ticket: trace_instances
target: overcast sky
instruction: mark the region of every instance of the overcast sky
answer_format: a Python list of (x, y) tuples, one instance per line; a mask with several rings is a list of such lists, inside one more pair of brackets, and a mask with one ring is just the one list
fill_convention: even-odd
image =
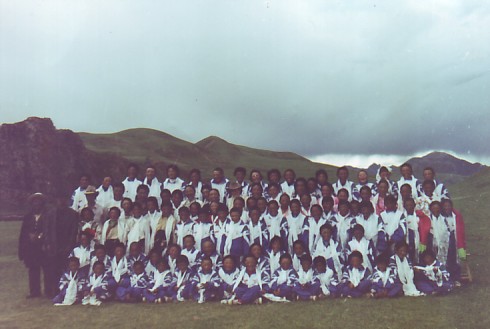
[(489, 164), (490, 154), (490, 4), (484, 1), (456, 0), (418, 1), (182, 1), (13, 1), (0, 0), (0, 106), (1, 122), (16, 122), (31, 116), (51, 117), (57, 127), (90, 132), (112, 132), (135, 127), (154, 128), (193, 142), (214, 134), (234, 143), (260, 148), (292, 151), (317, 160), (332, 162), (347, 160), (355, 164), (352, 155), (375, 155), (374, 160), (401, 158), (431, 150), (444, 150)]

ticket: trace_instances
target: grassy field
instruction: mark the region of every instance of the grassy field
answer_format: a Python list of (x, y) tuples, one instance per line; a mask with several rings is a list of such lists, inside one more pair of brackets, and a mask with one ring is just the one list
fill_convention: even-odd
[(0, 222), (0, 321), (0, 328), (100, 328), (114, 326), (121, 328), (152, 327), (175, 328), (220, 328), (224, 327), (243, 328), (328, 328), (332, 327), (349, 328), (490, 328), (490, 267), (486, 253), (490, 233), (490, 171), (488, 170), (460, 184), (450, 187), (457, 208), (463, 211), (466, 218), (469, 260), (474, 276), (474, 282), (455, 291), (447, 297), (434, 297), (402, 298), (394, 300), (340, 299), (317, 302), (300, 302), (285, 304), (276, 304), (244, 306), (226, 306), (215, 303), (201, 305), (191, 302), (181, 304), (143, 305), (124, 305), (116, 303), (109, 303), (97, 308), (93, 307), (76, 306), (59, 308), (53, 306), (48, 299), (26, 300), (24, 296), (28, 293), (27, 280), (27, 272), (22, 263), (17, 260), (17, 238), (20, 227), (20, 222)]

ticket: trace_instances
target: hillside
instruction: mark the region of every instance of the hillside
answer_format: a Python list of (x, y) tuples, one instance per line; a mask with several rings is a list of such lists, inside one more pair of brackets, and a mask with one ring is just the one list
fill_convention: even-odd
[(256, 168), (264, 172), (272, 168), (283, 170), (287, 168), (294, 168), (299, 176), (311, 177), (317, 169), (325, 168), (331, 177), (335, 176), (336, 167), (323, 164), (315, 163), (294, 153), (288, 152), (277, 152), (251, 148), (230, 143), (216, 136), (210, 136), (194, 144), (156, 130), (138, 128), (111, 134), (100, 134), (78, 133), (88, 149), (100, 153), (118, 155), (143, 166), (151, 163), (155, 165), (159, 171), (159, 177), (164, 176), (166, 164), (176, 164), (180, 166), (184, 174), (193, 168), (200, 168), (205, 178), (210, 178), (212, 169), (218, 166), (223, 167), (227, 177), (231, 177), (235, 167), (242, 166), (248, 169)]

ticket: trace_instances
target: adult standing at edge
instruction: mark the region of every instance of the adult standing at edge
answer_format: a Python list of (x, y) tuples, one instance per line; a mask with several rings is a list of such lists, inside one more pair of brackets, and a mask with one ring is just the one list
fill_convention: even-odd
[(19, 239), (19, 246), (18, 255), (20, 260), (24, 262), (29, 272), (29, 283), (30, 293), (27, 298), (41, 297), (41, 268), (44, 275), (44, 292), (46, 296), (52, 298), (56, 293), (56, 254), (57, 250), (56, 241), (56, 223), (55, 212), (49, 210), (46, 206), (46, 197), (40, 193), (35, 193), (28, 198), (29, 212), (24, 216)]

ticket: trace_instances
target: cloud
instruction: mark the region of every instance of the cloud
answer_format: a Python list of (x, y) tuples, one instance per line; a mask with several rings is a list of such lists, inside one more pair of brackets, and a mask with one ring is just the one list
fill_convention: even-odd
[(490, 131), (486, 126), (490, 119), (490, 42), (490, 5), (477, 1), (439, 1), (421, 2), (412, 1), (383, 1), (372, 3), (361, 1), (220, 1), (202, 2), (172, 1), (154, 2), (32, 1), (0, 2), (0, 111), (5, 122), (18, 121), (33, 115), (51, 117), (59, 128), (69, 128), (76, 131), (111, 132), (134, 127), (155, 128), (191, 141), (196, 141), (209, 135), (217, 135), (234, 143), (275, 150), (289, 150), (308, 156), (327, 154), (369, 154), (406, 155), (432, 149), (448, 149), (460, 154), (490, 155), (486, 142), (490, 137)]

